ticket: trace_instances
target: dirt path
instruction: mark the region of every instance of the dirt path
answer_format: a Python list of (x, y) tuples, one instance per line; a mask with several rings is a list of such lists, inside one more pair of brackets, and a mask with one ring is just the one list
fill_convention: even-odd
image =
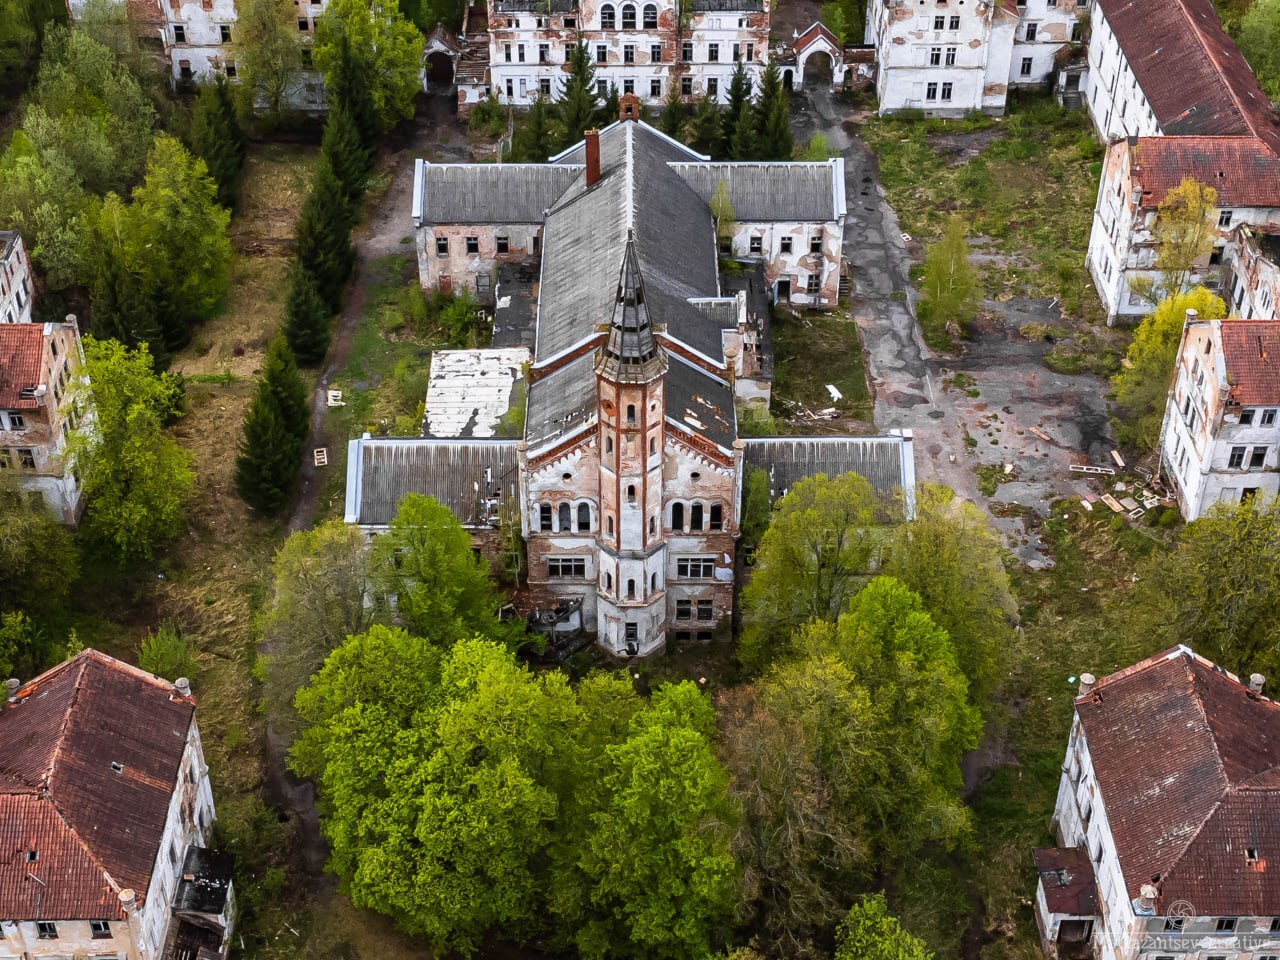
[[(917, 475), (921, 481), (943, 485), (986, 509), (1019, 559), (1035, 568), (1052, 562), (1023, 516), (1028, 509), (1045, 516), (1053, 500), (1086, 492), (1087, 483), (1069, 472), (1070, 463), (1107, 464), (1113, 446), (1105, 404), (1106, 384), (1091, 375), (1059, 375), (1043, 364), (1050, 345), (1023, 337), (1017, 330), (1028, 323), (1062, 326), (1055, 303), (1017, 298), (1006, 303), (984, 302), (983, 313), (995, 319), (978, 325), (960, 355), (936, 356), (923, 343), (915, 317), (916, 294), (909, 281), (910, 260), (902, 230), (880, 184), (875, 156), (863, 141), (844, 127), (847, 111), (825, 89), (803, 90), (793, 98), (793, 124), (798, 141), (819, 130), (845, 159), (847, 207), (844, 250), (855, 281), (854, 314), (861, 332), (875, 397), (874, 416), (877, 429), (909, 428), (915, 437)], [(977, 468), (982, 466), (1002, 481), (990, 498), (981, 492)], [(1052, 438), (1045, 442), (1033, 429)]]

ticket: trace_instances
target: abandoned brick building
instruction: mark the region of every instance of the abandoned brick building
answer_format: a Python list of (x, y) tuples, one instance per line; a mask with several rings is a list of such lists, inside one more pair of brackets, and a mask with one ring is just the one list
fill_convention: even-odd
[[(595, 133), (547, 165), (419, 165), (414, 204), (424, 282), (443, 285), (445, 276), (469, 277), (467, 256), (496, 270), (493, 348), (435, 358), (423, 437), (354, 439), (349, 455), (346, 519), (375, 534), (388, 523), (406, 492), (428, 493), (449, 506), (483, 546), (495, 542), (504, 524), (522, 536), (527, 553), (527, 580), (535, 604), (579, 601), (584, 625), (605, 649), (617, 655), (657, 653), (671, 639), (706, 639), (732, 609), (744, 472), (752, 465), (767, 470), (774, 497), (808, 474), (859, 472), (886, 498), (899, 497), (913, 510), (914, 470), (911, 437), (741, 438), (736, 408), (768, 401), (773, 368), (769, 331), (770, 302), (788, 254), (819, 280), (819, 297), (836, 298), (844, 205), (842, 164), (713, 164), (640, 121), (627, 119)], [(708, 198), (718, 182), (727, 183), (735, 210), (747, 212), (734, 235), (744, 259), (724, 262)], [(437, 363), (454, 375), (436, 377)]]

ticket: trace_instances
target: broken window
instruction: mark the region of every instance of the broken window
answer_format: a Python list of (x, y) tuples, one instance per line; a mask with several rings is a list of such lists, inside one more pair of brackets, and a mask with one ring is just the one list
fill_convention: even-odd
[(174, 25), (173, 28), (174, 42), (180, 44), (185, 43), (185, 27), (180, 25)]
[(814, 272), (808, 275), (806, 282), (806, 293), (811, 297), (817, 297), (820, 291), (820, 276)]
[[(607, 59), (607, 45), (597, 45), (596, 50), (596, 62), (600, 64), (606, 63)], [(597, 84), (601, 83), (604, 81), (601, 81)]]
[(550, 504), (540, 504), (540, 530), (544, 532), (552, 530), (552, 510)]
[(792, 251), (792, 237), (781, 237), (779, 245), (781, 254), (790, 254)]
[(661, 80), (657, 78), (652, 78), (650, 81), (650, 97), (654, 99), (660, 98), (662, 97)]
[(713, 602), (710, 600), (699, 600), (697, 603), (697, 619), (702, 620), (712, 620), (714, 615), (713, 608)]
[(601, 29), (611, 30), (616, 28), (615, 10), (612, 4), (605, 4), (601, 9), (600, 15), (601, 25)]
[(1025, 26), (1025, 38), (1026, 42), (1035, 42), (1037, 37), (1038, 24), (1034, 23), (1027, 23)]
[(634, 94), (634, 79), (625, 79), (623, 83), (623, 94)]
[(181, 60), (179, 63), (179, 73), (181, 79), (191, 79), (193, 75), (191, 65), (189, 60)]
[(1264, 446), (1257, 446), (1253, 448), (1250, 458), (1250, 469), (1262, 468), (1265, 464), (1268, 449)]
[(495, 238), (496, 248), (496, 252), (499, 254), (507, 254), (509, 251), (509, 239), (505, 236), (499, 236)]
[(105, 920), (91, 920), (90, 925), (91, 935), (92, 939), (108, 939), (112, 937), (109, 921)]
[(479, 254), (479, 246), (478, 237), (473, 236), (465, 237), (465, 248), (467, 254)]
[(723, 529), (723, 509), (720, 503), (714, 503), (710, 505), (709, 517), (710, 515), (709, 528), (717, 531)]
[(231, 29), (229, 25), (221, 24), (219, 27), (220, 42), (224, 44), (231, 42)]
[(311, 69), (313, 65), (312, 60), (312, 50), (308, 47), (303, 47), (301, 50), (301, 61), (303, 69)]
[(505, 82), (505, 89), (506, 95), (509, 99), (514, 96), (514, 87), (512, 79), (508, 78)]
[(1234, 932), (1236, 925), (1236, 918), (1231, 917), (1219, 918), (1216, 922), (1216, 928), (1217, 932)]
[(692, 95), (692, 77), (685, 76), (681, 78), (681, 94), (684, 96), (688, 96)]
[(566, 503), (561, 503), (558, 508), (558, 530), (565, 533), (571, 529), (571, 510), (570, 505)]
[(26, 425), (24, 416), (15, 411), (10, 411), (8, 415), (9, 429), (15, 431), (21, 431), (26, 429)]
[(690, 513), (690, 531), (700, 531), (703, 529), (704, 509), (702, 504), (696, 502), (691, 506)]
[[(1081, 42), (1083, 35), (1083, 24), (1081, 20), (1076, 20), (1072, 23), (1071, 42)], [(1052, 3), (1049, 5), (1053, 6), (1057, 4)]]
[(646, 4), (643, 9), (643, 28), (647, 30), (653, 30), (657, 29), (658, 23), (658, 14), (656, 4)]
[(636, 9), (634, 5), (628, 3), (623, 5), (621, 14), (622, 30), (636, 30)]
[(37, 930), (39, 939), (58, 939), (56, 923), (49, 921), (37, 921)]
[(298, 18), (297, 22), (298, 28), (300, 32), (308, 32), (309, 28), (309, 21), (305, 18)]
[(942, 56), (942, 47), (931, 47), (929, 54), (929, 66), (937, 66), (941, 64)]
[(686, 599), (680, 599), (676, 601), (676, 620), (692, 620), (692, 604), (690, 600)]
[(1246, 446), (1233, 446), (1229, 454), (1228, 469), (1238, 469), (1242, 466), (1246, 452)]
[(682, 531), (684, 528), (684, 504), (676, 502), (672, 505), (671, 512), (671, 528), (676, 531)]
[(1239, 421), (1240, 425), (1252, 425), (1254, 417), (1255, 411), (1253, 408), (1244, 408), (1239, 415)]
[(1231, 226), (1233, 215), (1233, 211), (1229, 210), (1222, 210), (1219, 215), (1218, 224), (1220, 228), (1225, 229)]
[(571, 30), (576, 28), (576, 17), (564, 17), (564, 27)]
[(815, 235), (811, 237), (810, 244), (810, 253), (813, 254), (822, 252), (822, 241), (823, 239), (821, 235)]
[(677, 577), (688, 579), (711, 579), (714, 574), (714, 560), (710, 558), (688, 557), (677, 558)]
[(1025, 57), (1021, 59), (1020, 68), (1020, 77), (1030, 77), (1032, 74), (1033, 58), (1029, 57)]
[(756, 254), (762, 253), (762, 236), (755, 235), (750, 237), (749, 244), (749, 252)]
[(1270, 408), (1262, 411), (1260, 422), (1260, 426), (1267, 427), (1274, 426), (1276, 422), (1277, 412), (1276, 408)]
[(34, 469), (36, 465), (32, 448), (17, 448), (18, 460), (21, 467), (29, 469)]
[(716, 100), (718, 96), (718, 82), (717, 78), (708, 78), (707, 83), (707, 97), (713, 100)]
[(549, 558), (548, 563), (548, 577), (552, 579), (583, 578), (586, 573), (585, 558)]
[(229, 62), (225, 65), (224, 70), (225, 76), (231, 79), (237, 78), (237, 68), (235, 62)]
[(550, 49), (549, 44), (539, 44), (539, 63), (545, 64), (550, 62)]

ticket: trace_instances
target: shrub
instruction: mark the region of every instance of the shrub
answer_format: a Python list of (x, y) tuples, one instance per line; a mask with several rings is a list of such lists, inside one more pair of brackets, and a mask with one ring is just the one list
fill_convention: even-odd
[(176, 624), (171, 621), (165, 621), (154, 634), (148, 632), (147, 638), (142, 641), (139, 652), (139, 665), (142, 669), (161, 677), (172, 680), (181, 677), (191, 678), (198, 671), (197, 652)]

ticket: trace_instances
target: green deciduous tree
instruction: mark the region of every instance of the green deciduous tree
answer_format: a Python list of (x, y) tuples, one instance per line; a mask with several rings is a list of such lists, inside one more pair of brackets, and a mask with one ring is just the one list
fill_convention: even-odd
[(774, 506), (774, 520), (759, 542), (752, 579), (742, 593), (744, 629), (738, 656), (748, 672), (760, 672), (786, 649), (793, 628), (811, 619), (834, 620), (871, 572), (873, 558), (878, 556), (884, 533), (877, 527), (888, 522), (893, 513), (863, 477), (851, 473), (831, 479), (822, 474), (800, 481)]
[(331, 338), (331, 308), (324, 298), (314, 277), (294, 260), (289, 273), (290, 287), (286, 303), (283, 333), (298, 362), (308, 366), (317, 364), (325, 357)]
[(239, 194), (240, 183), (247, 152), (247, 140), (239, 122), (230, 86), (223, 76), (219, 75), (214, 82), (202, 86), (193, 111), (191, 134), (192, 151), (205, 162), (209, 175), (217, 185), (217, 202), (228, 209), (234, 208)]
[(176, 415), (174, 381), (156, 373), (145, 344), (131, 350), (114, 340), (84, 339), (86, 382), (77, 385), (73, 398), (84, 419), (81, 429), (71, 434), (69, 454), (82, 480), (86, 506), (86, 528), (90, 536), (122, 563), (151, 557), (156, 545), (182, 531), (184, 510), (194, 482), (190, 456), (165, 434), (162, 424)]
[(241, 89), (247, 101), (243, 106), (247, 113), (261, 112), (270, 124), (278, 121), (295, 86), (302, 67), (300, 42), (294, 20), (294, 7), (283, 0), (238, 0), (234, 50)]
[(340, 309), (342, 292), (354, 264), (354, 252), (350, 242), (350, 231), (354, 223), (354, 212), (328, 158), (322, 154), (314, 170), (311, 187), (298, 220), (294, 244), (299, 267), (310, 275), (331, 313)]
[(34, 74), (46, 32), (53, 26), (67, 23), (67, 6), (54, 0), (0, 0), (0, 91), (15, 90), (26, 83)]
[(70, 533), (49, 510), (42, 499), (33, 499), (18, 487), (13, 470), (0, 472), (0, 570), (12, 571), (13, 575), (0, 576), (0, 610), (36, 613), (54, 609), (65, 599), (79, 575), (79, 555)]
[(1210, 255), (1217, 235), (1218, 212), (1216, 208), (1217, 190), (1188, 177), (1168, 192), (1158, 205), (1156, 220), (1151, 232), (1156, 253), (1154, 265), (1158, 275), (1134, 278), (1130, 283), (1131, 289), (1154, 304), (1182, 292), (1197, 264)]
[(762, 77), (760, 92), (754, 107), (757, 132), (757, 159), (772, 161), (791, 160), (793, 152), (793, 141), (790, 128), (788, 93), (782, 85), (781, 78), (776, 62), (771, 57)]
[(86, 280), (89, 238), (95, 217), (89, 207), (89, 198), (70, 159), (50, 148), (38, 153), (24, 130), (14, 130), (7, 150), (0, 157), (0, 226), (21, 231), (31, 257), (43, 271), (46, 285), (54, 291)]
[(309, 419), (306, 387), (297, 370), (292, 353), (284, 339), (278, 337), (269, 347), (255, 397), (245, 417), (243, 438), (236, 461), (234, 478), (237, 492), (254, 509), (267, 514), (277, 513), (288, 501), (296, 485)]
[(164, 621), (153, 634), (150, 630), (140, 645), (138, 663), (142, 669), (166, 679), (175, 680), (181, 677), (191, 678), (199, 671), (198, 652), (194, 643), (188, 638), (177, 624), (171, 621)]
[(1255, 0), (1246, 10), (1240, 20), (1236, 38), (1244, 55), (1257, 76), (1262, 89), (1274, 101), (1280, 101), (1280, 0)]
[(838, 930), (835, 960), (932, 960), (933, 955), (925, 946), (923, 942), (901, 926), (900, 922), (888, 912), (887, 903), (882, 892), (861, 898), (851, 909)]
[(770, 493), (769, 474), (759, 467), (748, 467), (744, 481), (742, 520), (740, 530), (743, 543), (753, 546), (757, 545), (767, 529), (771, 518), (772, 506)]
[(421, 92), (420, 63), (424, 40), (420, 31), (406, 19), (395, 4), (379, 0), (331, 0), (316, 24), (316, 38), (313, 49), (313, 63), (327, 79), (338, 67), (342, 57), (341, 38), (346, 37), (354, 61), (359, 64), (367, 83), (381, 132), (389, 131), (398, 122), (413, 115), (415, 96)]
[(948, 221), (942, 237), (927, 248), (921, 286), (921, 299), (917, 310), (927, 343), (934, 344), (949, 344), (952, 330), (965, 331), (979, 302), (978, 274), (968, 258), (967, 230), (961, 218), (952, 216)]
[(1111, 379), (1118, 405), (1123, 412), (1116, 422), (1117, 435), (1121, 441), (1151, 450), (1158, 443), (1170, 387), (1174, 376), (1177, 354), (1188, 310), (1196, 310), (1200, 319), (1220, 319), (1228, 314), (1223, 300), (1202, 286), (1165, 298), (1138, 326), (1126, 354), (1129, 364)]
[(169, 361), (160, 316), (161, 307), (152, 284), (154, 279), (139, 260), (145, 249), (138, 241), (135, 211), (113, 193), (107, 196), (94, 212), (88, 273), (91, 330), (100, 339), (114, 338), (129, 347), (146, 346), (160, 368), (167, 366)]

